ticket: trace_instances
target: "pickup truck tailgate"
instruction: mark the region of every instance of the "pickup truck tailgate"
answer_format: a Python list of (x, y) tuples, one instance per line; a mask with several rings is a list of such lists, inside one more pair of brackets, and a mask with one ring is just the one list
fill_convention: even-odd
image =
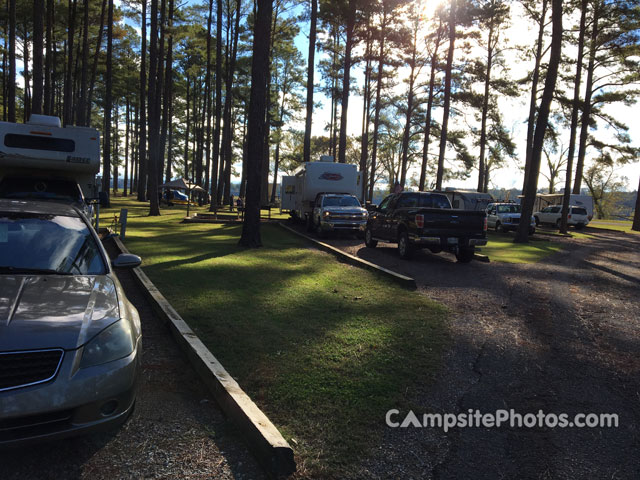
[(479, 234), (484, 235), (484, 225), (486, 214), (482, 211), (469, 211), (449, 209), (429, 209), (423, 208), (416, 211), (416, 214), (422, 214), (424, 218), (424, 225), (422, 229), (418, 228), (418, 234), (426, 235), (433, 234), (441, 236), (466, 236)]

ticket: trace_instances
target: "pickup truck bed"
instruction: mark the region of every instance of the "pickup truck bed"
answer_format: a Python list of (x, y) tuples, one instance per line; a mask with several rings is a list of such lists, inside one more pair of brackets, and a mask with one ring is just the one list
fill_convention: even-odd
[(380, 206), (371, 211), (365, 232), (365, 243), (367, 247), (374, 248), (378, 241), (397, 243), (400, 256), (408, 259), (417, 248), (428, 248), (435, 253), (446, 251), (455, 254), (459, 262), (466, 263), (473, 259), (475, 247), (487, 244), (486, 229), (486, 213), (482, 211), (458, 210), (452, 209), (447, 197), (441, 194), (422, 192), (404, 192), (390, 195), (384, 199)]

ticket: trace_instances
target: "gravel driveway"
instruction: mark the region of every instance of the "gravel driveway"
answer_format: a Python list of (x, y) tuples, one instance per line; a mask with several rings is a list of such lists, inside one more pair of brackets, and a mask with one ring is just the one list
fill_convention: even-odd
[(263, 474), (228, 420), (224, 417), (206, 388), (191, 368), (174, 342), (168, 329), (160, 323), (136, 284), (130, 271), (122, 271), (117, 273), (129, 298), (140, 312), (143, 331), (143, 362), (142, 377), (135, 412), (127, 423), (118, 431), (0, 452), (0, 476), (1, 480), (16, 479), (69, 479), (176, 478), (256, 479), (263, 478)]
[(344, 238), (327, 240), (331, 244), (360, 257), (415, 278), (421, 293), (448, 306), (452, 313), (448, 322), (453, 343), (436, 378), (425, 378), (420, 388), (406, 392), (406, 401), (421, 419), (423, 413), (461, 413), (470, 409), (492, 414), (497, 409), (514, 409), (517, 413), (570, 413), (618, 413), (619, 428), (456, 428), (447, 433), (435, 428), (387, 428), (377, 451), (360, 467), (362, 476), (372, 478), (440, 478), (445, 479), (550, 478), (640, 478), (640, 261), (640, 236), (615, 233), (593, 233), (594, 238), (586, 240), (561, 239), (565, 250), (534, 264), (480, 263), (458, 264), (452, 255), (418, 252), (412, 261), (400, 260), (393, 245), (379, 244), (379, 248), (367, 250), (359, 240)]

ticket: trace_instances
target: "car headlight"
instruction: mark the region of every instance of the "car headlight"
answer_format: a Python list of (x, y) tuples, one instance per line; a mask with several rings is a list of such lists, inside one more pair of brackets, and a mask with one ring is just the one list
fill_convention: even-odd
[(364, 211), (365, 212), (361, 212), (362, 217), (364, 218), (368, 217), (368, 212)]
[(131, 327), (129, 321), (119, 320), (102, 331), (84, 346), (82, 357), (80, 364), (80, 368), (84, 368), (104, 364), (130, 355), (134, 349), (134, 341)]
[(328, 211), (324, 211), (323, 214), (324, 217), (326, 218), (330, 216), (331, 214), (332, 213)]

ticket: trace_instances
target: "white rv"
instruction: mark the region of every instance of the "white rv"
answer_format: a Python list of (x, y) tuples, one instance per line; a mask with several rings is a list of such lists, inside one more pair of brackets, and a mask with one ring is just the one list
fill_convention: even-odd
[(303, 163), (292, 176), (283, 176), (281, 187), (281, 210), (289, 211), (292, 217), (307, 221), (313, 210), (317, 195), (321, 193), (342, 193), (354, 195), (362, 202), (363, 198), (363, 184), (361, 172), (357, 172), (357, 165), (320, 161)]
[(61, 127), (60, 118), (41, 115), (32, 115), (29, 121), (24, 124), (0, 122), (0, 198), (23, 198), (68, 202), (84, 207), (86, 212), (91, 213), (84, 200), (99, 196), (96, 175), (100, 168), (100, 138), (98, 130), (85, 127)]

